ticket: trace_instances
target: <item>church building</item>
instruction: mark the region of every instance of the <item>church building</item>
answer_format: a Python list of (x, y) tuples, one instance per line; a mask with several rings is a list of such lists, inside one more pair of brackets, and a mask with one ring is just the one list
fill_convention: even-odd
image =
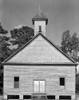
[[(27, 99), (32, 100), (30, 99), (37, 100), (44, 100), (48, 99), (61, 100), (75, 100), (75, 91), (76, 73), (76, 68), (77, 64), (60, 49), (53, 43), (47, 38), (46, 33), (46, 29), (48, 22), (48, 18), (41, 12), (42, 13), (38, 13), (33, 19), (32, 17), (32, 21), (34, 28), (34, 34), (35, 36), (27, 43), (18, 50), (7, 59), (3, 62), (4, 72), (4, 88), (3, 93), (4, 99)], [(53, 31), (52, 29), (52, 33), (53, 35)]]

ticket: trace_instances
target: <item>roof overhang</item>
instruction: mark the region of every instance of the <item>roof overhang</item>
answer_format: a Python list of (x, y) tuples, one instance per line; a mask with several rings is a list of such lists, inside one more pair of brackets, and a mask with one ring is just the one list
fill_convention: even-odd
[(29, 66), (77, 66), (79, 64), (75, 63), (9, 63), (5, 62), (1, 64), (6, 65), (11, 65), (22, 66), (20, 65)]
[(34, 26), (34, 22), (37, 21), (46, 21), (46, 26), (48, 23), (48, 18), (32, 18), (32, 22)]

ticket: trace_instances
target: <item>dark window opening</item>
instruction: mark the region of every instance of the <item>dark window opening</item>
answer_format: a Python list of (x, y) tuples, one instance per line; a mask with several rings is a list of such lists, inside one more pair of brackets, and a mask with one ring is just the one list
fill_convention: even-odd
[(14, 81), (17, 82), (19, 81), (19, 77), (14, 77)]
[(14, 88), (19, 88), (19, 77), (14, 77)]
[(49, 95), (48, 94), (47, 99), (55, 99), (55, 96), (53, 95)]
[(19, 95), (9, 95), (8, 94), (7, 99), (19, 99)]
[(66, 99), (71, 100), (71, 96), (59, 96), (59, 99), (63, 99), (61, 100)]
[(39, 32), (42, 32), (41, 27), (40, 25), (39, 28)]
[(31, 99), (31, 95), (25, 95), (24, 94), (23, 99)]
[(65, 85), (65, 78), (60, 78), (60, 85), (63, 86)]

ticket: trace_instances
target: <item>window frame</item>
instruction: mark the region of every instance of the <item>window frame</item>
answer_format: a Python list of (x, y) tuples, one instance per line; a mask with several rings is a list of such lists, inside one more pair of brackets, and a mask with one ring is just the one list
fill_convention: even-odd
[(55, 100), (55, 98), (56, 100), (55, 95), (47, 95), (47, 99), (51, 99), (49, 100), (54, 99)]
[(31, 95), (23, 95), (23, 99), (31, 99)]
[[(20, 80), (19, 76), (14, 76), (14, 87), (16, 89), (20, 88), (19, 87), (19, 80)], [(18, 80), (16, 79), (15, 78), (18, 78)]]
[(71, 95), (59, 95), (59, 99), (62, 100), (71, 100)]
[[(59, 80), (59, 85), (65, 87), (66, 82), (66, 78), (64, 77), (60, 77)], [(60, 80), (63, 79), (65, 80)], [(62, 82), (63, 82), (63, 83), (62, 84)]]
[[(44, 79), (34, 79), (33, 82), (33, 92), (36, 93), (45, 93), (46, 91), (46, 80)], [(34, 89), (34, 81), (38, 81), (39, 83), (39, 92), (35, 92)], [(44, 86), (44, 92), (40, 92), (40, 81), (44, 81), (45, 85)]]
[(7, 99), (20, 99), (20, 96), (18, 95), (7, 95)]

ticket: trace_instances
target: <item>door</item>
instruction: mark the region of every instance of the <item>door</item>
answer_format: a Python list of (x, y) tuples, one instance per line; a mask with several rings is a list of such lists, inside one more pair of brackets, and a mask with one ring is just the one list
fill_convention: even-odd
[(45, 93), (45, 81), (43, 80), (34, 80), (34, 93)]

